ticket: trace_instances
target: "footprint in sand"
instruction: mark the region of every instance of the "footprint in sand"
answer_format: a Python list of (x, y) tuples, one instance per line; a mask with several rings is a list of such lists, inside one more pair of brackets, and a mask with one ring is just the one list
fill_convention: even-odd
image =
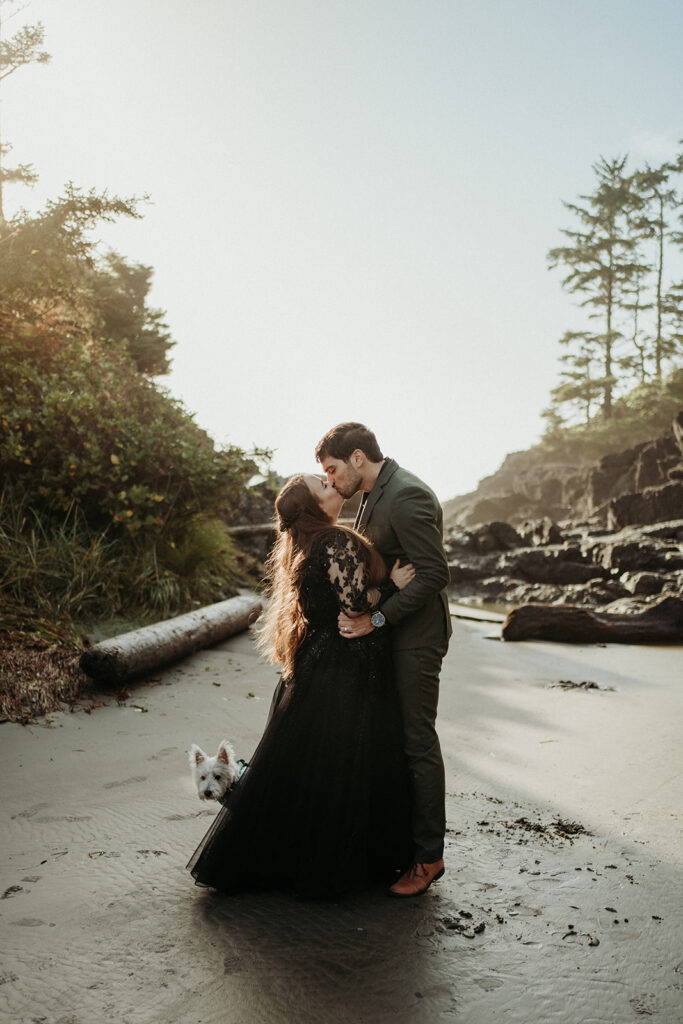
[(168, 748), (163, 748), (156, 753), (150, 756), (147, 760), (153, 761), (167, 756), (175, 752), (179, 749), (176, 747), (166, 747)]
[(116, 788), (122, 786), (131, 784), (144, 782), (148, 780), (146, 776), (139, 776), (137, 777), (131, 777), (127, 779), (107, 783), (103, 785), (103, 788), (108, 789)]
[(76, 822), (91, 821), (91, 815), (87, 815), (85, 816), (45, 816), (35, 819), (36, 823), (42, 823), (40, 824), (48, 823), (50, 824), (64, 822), (74, 823)]
[(650, 1016), (655, 1014), (659, 1011), (658, 999), (652, 994), (642, 994), (629, 1000), (629, 1003), (637, 1015)]
[(20, 892), (24, 891), (22, 886), (18, 885), (11, 885), (4, 891), (0, 899), (5, 899), (10, 898), (14, 896)]
[(46, 809), (52, 805), (45, 803), (40, 803), (29, 808), (12, 816), (12, 820), (30, 819), (31, 818), (42, 810)]

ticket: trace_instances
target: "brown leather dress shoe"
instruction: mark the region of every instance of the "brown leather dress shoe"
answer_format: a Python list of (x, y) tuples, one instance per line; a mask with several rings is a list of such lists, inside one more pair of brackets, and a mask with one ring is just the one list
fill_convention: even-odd
[(426, 892), (432, 883), (443, 876), (445, 870), (443, 858), (433, 863), (416, 863), (395, 883), (388, 889), (391, 896), (404, 897), (419, 896)]

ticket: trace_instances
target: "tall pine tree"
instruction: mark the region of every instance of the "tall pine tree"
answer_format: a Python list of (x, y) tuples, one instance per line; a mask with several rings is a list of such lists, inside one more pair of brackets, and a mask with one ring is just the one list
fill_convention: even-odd
[(651, 306), (654, 318), (647, 353), (651, 361), (655, 378), (661, 381), (664, 361), (674, 353), (676, 346), (667, 328), (671, 325), (671, 312), (676, 303), (675, 293), (667, 292), (665, 273), (665, 267), (668, 243), (677, 236), (669, 220), (681, 209), (681, 200), (672, 180), (674, 172), (681, 169), (676, 163), (666, 162), (656, 169), (647, 165), (643, 171), (637, 171), (632, 178), (633, 189), (638, 207), (634, 220), (635, 229), (646, 239), (654, 243), (653, 273), (654, 277), (652, 301)]
[[(602, 365), (600, 374), (603, 417), (608, 418), (612, 416), (613, 397), (616, 381), (617, 343), (621, 336), (618, 314), (623, 297), (643, 267), (637, 257), (637, 238), (633, 230), (632, 217), (637, 205), (630, 178), (625, 174), (626, 157), (609, 160), (602, 158), (593, 167), (598, 182), (592, 194), (580, 196), (583, 205), (564, 203), (578, 222), (578, 227), (562, 230), (569, 244), (552, 249), (548, 256), (550, 267), (563, 265), (568, 271), (562, 283), (569, 292), (581, 296), (581, 305), (589, 308), (591, 318), (598, 321), (599, 329), (591, 334), (592, 344), (599, 353)], [(584, 332), (577, 332), (576, 339), (585, 343)], [(575, 368), (577, 372), (583, 357), (579, 354)]]

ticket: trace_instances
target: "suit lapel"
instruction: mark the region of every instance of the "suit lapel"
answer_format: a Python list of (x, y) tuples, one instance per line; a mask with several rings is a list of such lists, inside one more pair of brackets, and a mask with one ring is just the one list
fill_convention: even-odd
[(371, 517), (373, 509), (383, 494), (384, 488), (398, 467), (397, 463), (392, 459), (387, 459), (384, 464), (376, 481), (372, 489), (369, 493), (365, 504), (362, 510), (359, 510), (360, 514), (354, 527), (362, 532), (367, 525)]

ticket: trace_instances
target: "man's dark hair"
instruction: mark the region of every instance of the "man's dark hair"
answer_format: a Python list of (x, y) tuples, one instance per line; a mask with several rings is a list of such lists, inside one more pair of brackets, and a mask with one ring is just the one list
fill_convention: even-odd
[(315, 453), (317, 461), (321, 462), (327, 456), (347, 462), (354, 450), (360, 449), (371, 462), (381, 462), (384, 458), (374, 433), (362, 424), (354, 422), (347, 422), (336, 426), (326, 433), (317, 445)]

